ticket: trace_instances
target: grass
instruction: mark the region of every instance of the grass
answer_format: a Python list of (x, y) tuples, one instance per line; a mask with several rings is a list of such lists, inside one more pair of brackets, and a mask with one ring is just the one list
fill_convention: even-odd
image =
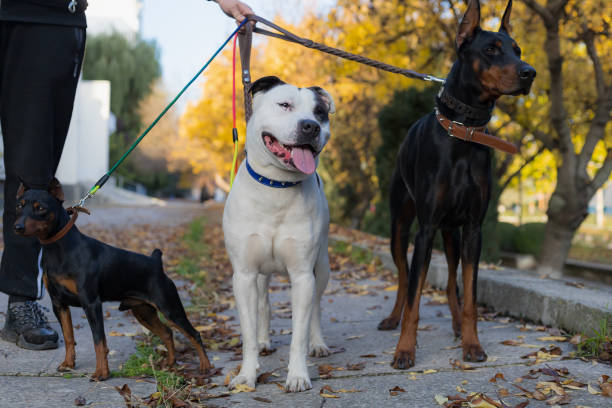
[(163, 358), (160, 354), (155, 351), (154, 345), (157, 339), (155, 337), (151, 345), (144, 341), (137, 346), (137, 351), (129, 357), (129, 359), (122, 365), (120, 370), (111, 372), (112, 377), (152, 377), (156, 379), (157, 383), (158, 391), (163, 392), (164, 388), (173, 389), (180, 387), (184, 382), (184, 378), (171, 372), (154, 369), (154, 365), (160, 362)]
[(605, 344), (611, 342), (610, 334), (608, 330), (608, 318), (603, 318), (599, 323), (599, 329), (594, 329), (592, 336), (588, 337), (583, 334), (584, 340), (577, 345), (578, 353), (579, 356), (587, 358), (598, 358)]
[(351, 261), (357, 264), (369, 264), (374, 261), (375, 257), (371, 251), (367, 249), (361, 248), (342, 241), (335, 241), (332, 246), (332, 251), (337, 254), (349, 257)]
[(207, 285), (208, 276), (207, 272), (200, 267), (200, 262), (201, 258), (207, 255), (209, 251), (204, 239), (204, 232), (206, 224), (206, 217), (198, 217), (189, 224), (188, 229), (183, 239), (185, 245), (187, 249), (186, 255), (181, 258), (176, 269), (177, 274), (188, 279), (201, 286)]

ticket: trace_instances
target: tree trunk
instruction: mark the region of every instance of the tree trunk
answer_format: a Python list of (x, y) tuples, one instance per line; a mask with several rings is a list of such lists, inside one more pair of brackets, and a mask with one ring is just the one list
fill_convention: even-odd
[(571, 245), (574, 234), (586, 217), (588, 208), (588, 197), (584, 194), (580, 194), (570, 190), (564, 194), (563, 190), (563, 186), (567, 186), (562, 177), (563, 172), (560, 172), (556, 190), (551, 197), (547, 213), (548, 217), (543, 244), (539, 255), (538, 272), (553, 277), (557, 278), (561, 277), (562, 273)]

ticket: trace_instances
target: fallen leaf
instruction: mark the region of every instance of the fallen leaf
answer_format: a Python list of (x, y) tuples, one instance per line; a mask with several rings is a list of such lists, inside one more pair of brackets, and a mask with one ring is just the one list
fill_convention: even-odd
[(610, 382), (606, 382), (599, 385), (602, 390), (602, 395), (606, 397), (612, 397), (612, 383)]
[(504, 381), (506, 381), (506, 380), (503, 374), (498, 372), (488, 382), (495, 383), (500, 379)]
[(78, 396), (74, 401), (74, 405), (79, 406), (83, 406), (87, 404), (87, 402), (85, 398), (81, 396)]
[(435, 401), (441, 406), (444, 406), (447, 401), (448, 403), (448, 398), (443, 396), (439, 394), (438, 394), (434, 396)]
[(588, 392), (592, 395), (596, 395), (601, 394), (601, 392), (596, 390), (591, 384), (588, 384), (587, 387)]
[(374, 354), (364, 354), (366, 355), (361, 355), (358, 357), (365, 358), (375, 358), (378, 356)]
[(252, 392), (256, 391), (256, 389), (245, 384), (236, 384), (235, 389), (229, 392), (233, 394), (239, 393), (246, 392)]
[(353, 371), (363, 370), (365, 367), (366, 363), (364, 362), (358, 362), (360, 363), (353, 364), (347, 363), (347, 369)]
[(254, 400), (265, 403), (272, 403), (272, 401), (266, 398), (260, 397), (256, 397), (258, 396), (252, 398), (254, 399)]
[(546, 342), (551, 341), (565, 342), (569, 339), (567, 337), (559, 336), (544, 336), (546, 337), (541, 337), (537, 338), (537, 340)]
[(435, 373), (439, 370), (432, 369), (428, 369), (424, 371), (423, 370), (423, 374), (428, 374)]
[(115, 331), (111, 331), (109, 334), (109, 336), (114, 337), (120, 337), (125, 336), (125, 334)]
[(397, 396), (400, 392), (404, 392), (406, 391), (402, 388), (398, 386), (395, 386), (395, 387), (389, 390), (390, 395), (393, 396)]
[(365, 337), (365, 335), (353, 335), (355, 336), (350, 336), (345, 339), (346, 340), (348, 341), (358, 339)]
[(394, 285), (387, 287), (383, 290), (386, 291), (390, 291), (394, 292), (398, 290), (398, 285)]
[(269, 379), (273, 374), (273, 372), (264, 372), (257, 377), (256, 383), (261, 384), (263, 384), (268, 383)]
[(325, 393), (320, 393), (319, 395), (325, 398), (340, 398), (339, 396)]

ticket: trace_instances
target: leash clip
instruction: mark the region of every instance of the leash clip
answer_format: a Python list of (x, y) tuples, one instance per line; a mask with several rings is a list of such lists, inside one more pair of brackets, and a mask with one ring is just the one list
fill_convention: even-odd
[(68, 5), (68, 10), (72, 13), (74, 14), (76, 12), (77, 0), (71, 0), (69, 4)]

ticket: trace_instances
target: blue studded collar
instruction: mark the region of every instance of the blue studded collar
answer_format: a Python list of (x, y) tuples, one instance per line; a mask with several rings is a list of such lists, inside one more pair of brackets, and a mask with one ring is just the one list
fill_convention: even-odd
[(261, 175), (254, 171), (252, 167), (249, 164), (247, 159), (246, 161), (246, 167), (248, 172), (252, 178), (261, 184), (269, 187), (278, 188), (287, 188), (295, 186), (301, 183), (301, 181), (294, 182), (286, 181), (278, 181), (267, 178)]

